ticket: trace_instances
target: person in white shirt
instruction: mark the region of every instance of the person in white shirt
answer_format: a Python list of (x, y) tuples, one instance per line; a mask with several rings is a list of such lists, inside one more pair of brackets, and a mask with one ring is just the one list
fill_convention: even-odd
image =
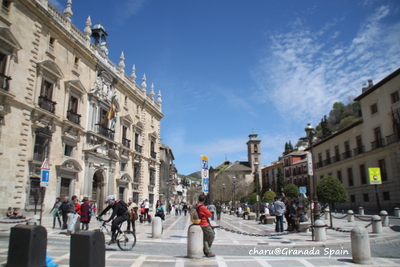
[(148, 217), (149, 210), (150, 206), (150, 204), (148, 200), (149, 199), (145, 199), (144, 206), (145, 210), (144, 219), (147, 219)]

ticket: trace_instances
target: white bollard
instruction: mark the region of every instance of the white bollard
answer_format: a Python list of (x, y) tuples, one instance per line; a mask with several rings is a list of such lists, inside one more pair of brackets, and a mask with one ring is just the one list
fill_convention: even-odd
[(347, 214), (348, 220), (348, 222), (354, 222), (354, 212), (352, 210), (348, 210)]
[(325, 220), (330, 220), (330, 211), (329, 207), (326, 207), (324, 211), (325, 215), (323, 216), (325, 216)]
[(363, 207), (359, 207), (359, 215), (362, 216), (364, 215), (364, 208)]
[(371, 260), (371, 252), (369, 238), (366, 228), (361, 228), (357, 226), (352, 229), (351, 234), (351, 242), (352, 254), (353, 262), (363, 264), (369, 264)]
[(316, 220), (314, 224), (314, 227), (315, 241), (326, 241), (326, 226), (323, 220)]
[(199, 225), (192, 224), (188, 229), (187, 240), (187, 257), (189, 258), (193, 258), (198, 259), (202, 258), (204, 253), (203, 250), (203, 231)]
[(384, 210), (380, 211), (379, 215), (381, 218), (382, 222), (382, 226), (384, 227), (388, 227), (389, 225), (389, 219), (388, 212)]
[(162, 236), (162, 221), (160, 217), (153, 217), (152, 222), (152, 238), (161, 238)]
[(397, 206), (395, 209), (394, 207), (394, 216), (396, 217), (400, 217), (400, 210)]
[(372, 218), (372, 229), (373, 233), (382, 233), (382, 221), (381, 217), (377, 215), (373, 215)]

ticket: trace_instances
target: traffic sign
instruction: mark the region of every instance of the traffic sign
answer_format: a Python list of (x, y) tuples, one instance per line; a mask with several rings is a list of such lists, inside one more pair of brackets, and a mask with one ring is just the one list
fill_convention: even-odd
[(380, 169), (381, 168), (369, 168), (370, 184), (374, 185), (381, 184), (382, 184)]
[(305, 194), (306, 194), (307, 190), (306, 187), (299, 187), (299, 189), (300, 193)]
[(41, 187), (47, 187), (49, 182), (50, 172), (50, 170), (46, 170), (42, 169), (41, 172)]
[(208, 193), (209, 191), (209, 179), (208, 162), (209, 158), (205, 156), (201, 156), (201, 165), (202, 183), (202, 190), (204, 193)]
[(47, 158), (45, 158), (42, 164), (41, 169), (44, 170), (50, 170), (49, 162)]

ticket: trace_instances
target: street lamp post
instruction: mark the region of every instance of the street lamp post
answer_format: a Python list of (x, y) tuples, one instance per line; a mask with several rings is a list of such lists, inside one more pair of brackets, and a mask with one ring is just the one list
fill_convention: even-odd
[(306, 133), (306, 138), (308, 141), (310, 147), (311, 159), (311, 166), (307, 167), (312, 169), (309, 172), (309, 176), (312, 176), (312, 184), (310, 178), (310, 197), (311, 201), (310, 202), (311, 216), (312, 238), (313, 242), (314, 240), (314, 203), (312, 202), (316, 194), (316, 185), (314, 171), (314, 165), (312, 160), (313, 154), (313, 143), (312, 145), (313, 138), (315, 134), (314, 129), (314, 127), (309, 124), (308, 124), (306, 128), (304, 129)]
[(223, 191), (222, 202), (224, 205), (225, 200), (224, 196), (225, 198), (225, 188), (226, 186), (224, 182), (223, 185), (222, 184), (223, 188)]
[(255, 170), (254, 173), (254, 180), (256, 184), (256, 199), (257, 203), (256, 214), (256, 219), (257, 221), (259, 217), (260, 207), (260, 185), (258, 169), (258, 162), (255, 162), (254, 165)]
[(235, 198), (235, 193), (236, 181), (236, 177), (234, 176), (232, 180), (233, 191), (233, 195), (232, 204), (233, 208), (235, 208), (235, 201), (236, 203)]

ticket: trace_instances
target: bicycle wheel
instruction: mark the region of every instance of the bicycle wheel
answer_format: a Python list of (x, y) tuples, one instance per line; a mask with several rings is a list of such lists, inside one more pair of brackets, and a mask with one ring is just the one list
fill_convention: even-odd
[(136, 238), (135, 234), (131, 231), (126, 230), (119, 234), (116, 241), (117, 241), (118, 247), (122, 250), (130, 250), (135, 246), (136, 242)]
[(110, 241), (111, 239), (111, 233), (109, 229), (105, 227), (100, 227), (100, 232), (102, 232), (104, 234), (105, 240), (106, 243)]

